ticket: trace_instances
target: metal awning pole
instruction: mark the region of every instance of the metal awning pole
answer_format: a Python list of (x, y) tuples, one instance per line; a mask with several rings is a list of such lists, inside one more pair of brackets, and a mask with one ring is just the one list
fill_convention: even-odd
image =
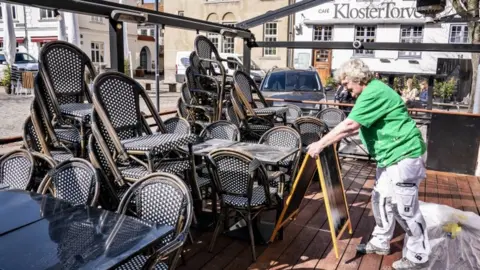
[[(159, 26), (157, 23), (155, 26), (155, 76), (156, 96), (156, 105), (157, 111), (160, 111), (160, 94), (159, 73)], [(159, 7), (159, 0), (155, 0), (155, 11), (157, 11), (158, 13)]]

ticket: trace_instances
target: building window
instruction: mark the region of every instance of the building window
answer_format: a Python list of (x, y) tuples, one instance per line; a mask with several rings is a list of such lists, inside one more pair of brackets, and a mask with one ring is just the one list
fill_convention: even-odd
[(141, 33), (140, 34), (145, 36), (148, 35), (148, 30), (146, 29), (141, 29)]
[[(264, 41), (269, 42), (273, 42), (277, 41), (277, 23), (275, 22), (272, 22), (264, 24)], [(274, 47), (270, 48), (264, 48), (264, 56), (276, 56), (277, 54), (277, 49)]]
[(92, 22), (103, 23), (103, 17), (97, 16), (91, 16), (91, 20)]
[(313, 39), (315, 41), (332, 41), (333, 30), (333, 26), (315, 26), (313, 36), (314, 34)]
[[(355, 37), (354, 39), (359, 41), (363, 43), (371, 42), (375, 42), (376, 30), (376, 26), (356, 26), (355, 31)], [(368, 50), (360, 49), (354, 51), (354, 55), (359, 56), (374, 56), (374, 51), (372, 50)]]
[(213, 44), (217, 49), (218, 51), (219, 47), (219, 37), (220, 35), (213, 33), (207, 33), (207, 37)]
[(468, 43), (469, 40), (468, 35), (468, 26), (466, 25), (451, 25), (450, 28), (450, 32), (449, 43)]
[(0, 51), (3, 51), (4, 49), (4, 43), (2, 42), (0, 42)]
[[(222, 40), (222, 52), (225, 53), (234, 53), (234, 47), (235, 41), (233, 37), (223, 37)], [(234, 23), (223, 23), (223, 24), (234, 27), (233, 26), (236, 24)]]
[(184, 16), (184, 11), (178, 11), (178, 15), (180, 16)]
[[(12, 16), (13, 20), (17, 20), (18, 19), (17, 17), (17, 13), (16, 6), (12, 5), (11, 4), (12, 12)], [(1, 6), (0, 9), (0, 20), (3, 20), (3, 12)]]
[(40, 19), (54, 19), (55, 17), (54, 10), (46, 9), (40, 9)]
[[(423, 26), (402, 26), (401, 29), (400, 42), (403, 43), (422, 43), (423, 39)], [(402, 58), (420, 58), (421, 56), (421, 52), (409, 51), (399, 51), (399, 57)]]
[(103, 63), (104, 61), (104, 43), (102, 42), (91, 42), (91, 58), (92, 62), (97, 63)]

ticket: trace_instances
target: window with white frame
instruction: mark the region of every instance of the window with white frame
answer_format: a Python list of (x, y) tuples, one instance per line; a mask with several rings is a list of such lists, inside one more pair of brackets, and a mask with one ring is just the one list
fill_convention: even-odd
[(97, 16), (91, 16), (91, 21), (94, 22), (99, 23), (103, 23), (103, 17)]
[[(376, 32), (376, 26), (356, 26), (355, 29), (355, 35), (354, 39), (359, 41), (362, 43), (375, 42)], [(354, 51), (354, 55), (359, 56), (374, 56), (374, 52), (375, 51), (371, 50), (358, 49)]]
[[(223, 37), (222, 40), (222, 52), (225, 53), (234, 53), (235, 49), (234, 50), (235, 41), (233, 37)], [(222, 23), (224, 24), (233, 27), (235, 23)]]
[(452, 25), (451, 24), (450, 29), (449, 43), (468, 43), (469, 40), (468, 35), (468, 25)]
[(217, 49), (218, 51), (219, 49), (219, 43), (220, 45), (219, 39), (220, 35), (219, 34), (211, 33), (207, 33), (207, 37), (213, 44)]
[(149, 29), (150, 35), (151, 36), (155, 36), (155, 29)]
[[(17, 17), (17, 13), (16, 6), (12, 5), (11, 4), (12, 12), (12, 18), (15, 20), (19, 19)], [(0, 8), (0, 20), (3, 20), (3, 11), (1, 7)]]
[[(278, 34), (277, 27), (277, 23), (275, 22), (264, 23), (264, 41), (267, 42), (273, 42), (277, 41), (277, 32)], [(277, 49), (274, 47), (267, 47), (265, 48), (264, 49), (264, 56), (276, 56), (277, 54)]]
[(314, 29), (313, 36), (313, 40), (316, 41), (332, 41), (333, 31), (333, 26), (315, 26)]
[[(402, 43), (422, 43), (423, 41), (423, 26), (401, 26), (400, 41)], [(402, 58), (420, 58), (421, 56), (421, 52), (415, 51), (399, 51), (399, 57)]]
[(104, 43), (102, 42), (91, 42), (91, 59), (93, 63), (103, 63), (104, 61)]
[(54, 10), (46, 9), (40, 9), (40, 19), (53, 19), (55, 18), (55, 14)]
[(146, 29), (141, 29), (140, 31), (142, 32), (140, 34), (145, 36), (148, 35), (148, 30)]

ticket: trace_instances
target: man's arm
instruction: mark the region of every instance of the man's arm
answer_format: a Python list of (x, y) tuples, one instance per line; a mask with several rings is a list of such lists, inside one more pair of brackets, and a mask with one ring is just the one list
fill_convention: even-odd
[(335, 127), (334, 129), (329, 132), (317, 142), (313, 143), (308, 146), (308, 154), (313, 157), (318, 154), (326, 147), (339, 141), (344, 138), (352, 135), (358, 132), (361, 126), (360, 124), (351, 119), (347, 118)]

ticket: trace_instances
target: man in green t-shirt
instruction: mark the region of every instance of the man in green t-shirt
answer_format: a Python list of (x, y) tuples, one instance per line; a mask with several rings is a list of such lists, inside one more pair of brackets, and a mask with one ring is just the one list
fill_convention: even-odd
[(377, 162), (376, 180), (374, 189), (372, 193), (372, 206), (376, 224), (371, 240), (366, 244), (358, 245), (357, 250), (362, 253), (374, 253), (382, 255), (390, 254), (390, 241), (393, 235), (396, 220), (402, 227), (406, 233), (402, 259), (393, 263), (393, 269), (413, 269), (425, 267), (431, 251), (424, 219), (419, 209), (418, 194), (418, 186), (425, 177), (425, 169), (423, 160), (421, 156), (425, 153), (426, 147), (421, 134), (414, 121), (409, 115), (405, 104), (399, 95), (387, 85), (379, 80), (373, 78), (373, 74), (365, 64), (359, 59), (353, 59), (342, 65), (336, 74), (337, 80), (342, 81), (357, 99), (352, 110), (347, 118), (324, 136), (321, 140), (308, 146), (308, 154), (314, 158), (326, 147), (360, 131), (361, 140), (367, 147), (369, 153)]

